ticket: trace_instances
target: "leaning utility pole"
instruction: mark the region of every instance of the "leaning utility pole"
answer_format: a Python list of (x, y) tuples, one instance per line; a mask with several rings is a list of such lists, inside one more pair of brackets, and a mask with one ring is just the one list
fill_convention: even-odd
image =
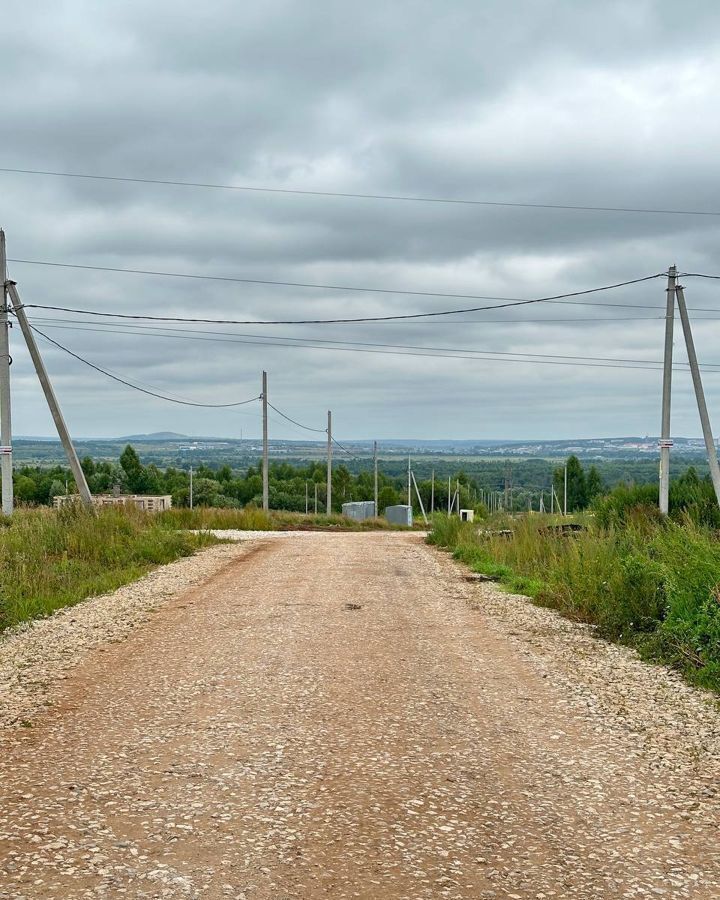
[(263, 451), (262, 495), (263, 509), (265, 512), (269, 511), (269, 454), (268, 431), (268, 402), (267, 379), (267, 374), (264, 370), (262, 373), (262, 404), (263, 426)]
[(687, 353), (691, 371), (692, 377), (708, 458), (710, 473), (718, 504), (720, 504), (720, 467), (718, 463), (716, 448), (712, 432), (701, 378), (687, 309), (684, 296), (684, 288), (680, 285), (676, 285), (676, 296), (685, 339)]
[(329, 517), (332, 513), (332, 413), (328, 410), (327, 429), (327, 514)]
[(671, 266), (668, 271), (668, 280), (666, 306), (663, 373), (660, 451), (659, 494), (659, 507), (661, 514), (667, 515), (669, 511), (670, 457), (670, 451), (672, 446), (671, 433), (671, 392), (673, 353), (674, 312), (675, 306), (677, 271), (676, 266)]
[(379, 517), (378, 500), (379, 495), (378, 486), (378, 464), (377, 441), (374, 441), (373, 451), (374, 461), (374, 513), (376, 517)]
[(2, 497), (2, 513), (7, 516), (12, 515), (14, 506), (13, 491), (12, 431), (11, 424), (10, 364), (9, 341), (10, 324), (8, 314), (5, 232), (0, 229), (0, 276), (2, 280), (2, 291), (0, 295), (0, 462)]
[(67, 456), (82, 502), (89, 507), (93, 507), (93, 500), (83, 471), (61, 411), (47, 372), (14, 282), (7, 280), (6, 285), (19, 324), (57, 430)]

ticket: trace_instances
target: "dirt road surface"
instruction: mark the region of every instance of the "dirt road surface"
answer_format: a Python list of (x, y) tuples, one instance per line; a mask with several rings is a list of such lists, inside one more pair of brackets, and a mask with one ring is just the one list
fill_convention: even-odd
[[(95, 649), (51, 690), (53, 706), (27, 723), (0, 731), (0, 897), (7, 898), (366, 898), (719, 898), (720, 892), (719, 806), (715, 790), (720, 718), (707, 700), (614, 647), (610, 648), (525, 602), (465, 583), (461, 568), (411, 534), (369, 533), (270, 536), (237, 549), (216, 575), (165, 604), (124, 640)], [(695, 703), (702, 720), (702, 742), (689, 737), (692, 724), (682, 717)], [(615, 660), (606, 678), (615, 699), (622, 671), (623, 710), (605, 690), (599, 665)]]

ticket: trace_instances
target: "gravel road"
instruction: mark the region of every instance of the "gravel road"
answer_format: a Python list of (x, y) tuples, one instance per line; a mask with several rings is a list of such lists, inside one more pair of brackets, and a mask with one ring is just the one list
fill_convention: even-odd
[(109, 597), (96, 598), (0, 641), (0, 699), (9, 711), (0, 732), (0, 898), (305, 898), (512, 898), (720, 898), (720, 714), (712, 697), (688, 688), (669, 672), (641, 664), (630, 651), (598, 642), (584, 629), (488, 585), (468, 584), (460, 567), (410, 533), (259, 534), (173, 564)]

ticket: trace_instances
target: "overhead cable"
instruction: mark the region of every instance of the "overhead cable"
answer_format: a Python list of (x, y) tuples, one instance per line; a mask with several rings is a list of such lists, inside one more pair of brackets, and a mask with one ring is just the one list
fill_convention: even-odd
[(718, 217), (720, 211), (632, 207), (619, 207), (571, 204), (483, 200), (473, 199), (374, 193), (367, 193), (272, 187), (261, 186), (144, 178), (123, 176), (2, 167), (0, 173), (7, 174), (17, 174), (98, 181), (195, 188), (257, 193), (403, 202), (408, 203), (423, 203), (502, 208), (537, 209), (660, 215)]
[(150, 390), (146, 389), (123, 378), (95, 364), (56, 341), (35, 326), (31, 325), (32, 330), (48, 342), (77, 360), (117, 382), (140, 392), (166, 401), (188, 406), (208, 408), (228, 408), (242, 406), (255, 402), (261, 398), (255, 397), (243, 401), (219, 404), (209, 404), (175, 398)]

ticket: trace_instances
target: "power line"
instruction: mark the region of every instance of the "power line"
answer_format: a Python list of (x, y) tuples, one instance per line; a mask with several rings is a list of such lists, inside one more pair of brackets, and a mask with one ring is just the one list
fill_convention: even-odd
[[(186, 278), (202, 281), (223, 281), (235, 284), (257, 284), (278, 287), (296, 287), (327, 291), (347, 291), (366, 294), (395, 294), (411, 297), (440, 297), (456, 300), (502, 300), (504, 306), (518, 306), (528, 303), (537, 303), (611, 290), (666, 276), (664, 272), (585, 290), (528, 300), (517, 297), (496, 297), (479, 294), (453, 294), (434, 291), (414, 291), (392, 288), (368, 287), (334, 284), (319, 284), (303, 281), (277, 281), (264, 278), (243, 278), (232, 275), (200, 275), (184, 272), (160, 272), (149, 269), (129, 269), (116, 266), (94, 266), (77, 263), (62, 263), (36, 259), (12, 259), (8, 257), (8, 262), (65, 269), (81, 269), (96, 272), (114, 272), (129, 275), (148, 275), (164, 278)], [(393, 319), (415, 319), (429, 316), (450, 315), (467, 312), (476, 312), (480, 309), (499, 309), (503, 307), (486, 306), (473, 309), (449, 310), (441, 312), (393, 316), (367, 317), (351, 319), (313, 319), (298, 323), (314, 325), (329, 322), (372, 322)], [(208, 319), (182, 319), (160, 316), (129, 316), (117, 313), (114, 318), (145, 318), (166, 321), (210, 322)], [(294, 325), (293, 320), (276, 322), (256, 322), (261, 325)], [(241, 322), (224, 321), (219, 323), (225, 325), (251, 325), (253, 320)], [(61, 307), (46, 307), (34, 305), (35, 309), (64, 309)], [(106, 315), (105, 313), (87, 312), (87, 315)]]
[(629, 207), (616, 207), (570, 204), (492, 201), (461, 198), (451, 198), (372, 193), (341, 192), (337, 191), (281, 188), (271, 187), (130, 177), (3, 167), (0, 172), (4, 174), (18, 174), (112, 182), (225, 190), (241, 192), (373, 200), (504, 208), (537, 209), (664, 215), (682, 215), (712, 217), (720, 216), (719, 211)]
[(327, 433), (327, 429), (318, 429), (303, 424), (290, 417), (268, 402), (267, 405), (283, 418), (302, 429), (312, 432), (321, 433)]
[[(540, 359), (573, 360), (661, 365), (663, 361), (607, 357), (577, 356), (558, 354), (543, 354), (521, 351), (512, 352), (483, 349), (396, 344), (389, 343), (283, 336), (278, 339), (292, 343), (279, 345), (305, 347), (312, 349), (340, 349), (360, 347), (385, 348), (397, 350), (418, 350), (436, 353), (460, 353), (515, 357), (520, 356)], [(110, 323), (101, 329), (83, 326), (85, 324), (56, 325), (54, 319), (40, 319), (42, 326), (75, 331), (92, 331), (111, 334), (115, 333), (133, 335), (137, 333), (144, 337), (163, 337), (196, 340), (213, 340), (195, 335), (218, 335), (214, 340), (219, 342), (255, 344), (259, 346), (277, 346), (273, 341), (277, 339), (258, 335), (227, 332), (228, 338), (221, 337), (219, 332), (189, 332), (179, 329), (161, 329), (151, 326), (133, 325), (132, 330), (126, 331), (115, 329)], [(163, 334), (162, 331), (173, 331), (173, 334)], [(720, 366), (720, 363), (705, 366)], [(244, 340), (233, 340), (234, 336)], [(685, 363), (676, 364), (685, 367)], [(337, 347), (326, 345), (342, 345)], [(58, 320), (66, 322), (71, 320)]]
[(49, 343), (96, 371), (101, 373), (115, 381), (140, 392), (166, 401), (188, 406), (208, 408), (227, 408), (241, 406), (257, 401), (260, 397), (255, 397), (244, 401), (221, 404), (209, 404), (175, 398), (139, 386), (93, 363), (51, 338), (32, 324), (31, 329)]
[[(575, 366), (591, 368), (636, 369), (647, 371), (657, 371), (662, 369), (661, 363), (652, 360), (622, 361), (612, 358), (571, 357), (567, 359), (550, 355), (546, 358), (539, 354), (524, 354), (520, 352), (501, 356), (497, 351), (469, 351), (460, 349), (456, 352), (417, 352), (407, 345), (387, 345), (399, 349), (374, 349), (351, 346), (321, 346), (309, 343), (301, 344), (278, 341), (222, 338), (195, 338), (191, 335), (169, 335), (157, 334), (148, 336), (203, 340), (295, 349), (308, 349), (385, 355), (437, 359), (456, 359), (477, 361)], [(137, 336), (134, 331), (111, 330), (108, 328), (104, 333), (117, 333)], [(53, 326), (70, 330), (97, 330), (91, 328), (64, 326)], [(675, 371), (685, 371), (686, 364), (676, 364)], [(301, 427), (325, 433), (325, 429), (313, 429), (300, 424)], [(712, 374), (716, 369), (701, 367)], [(587, 361), (595, 358), (597, 362)], [(274, 410), (282, 415), (279, 410)]]
[[(171, 322), (185, 322), (195, 324), (281, 325), (300, 324), (341, 324), (359, 322), (371, 322), (431, 318), (554, 301), (607, 291), (664, 277), (666, 273), (659, 273), (618, 283), (545, 297), (526, 299), (487, 297), (479, 295), (404, 291), (381, 288), (340, 287), (342, 286), (224, 278), (219, 279), (254, 283), (338, 290), (349, 290), (370, 293), (376, 292), (420, 296), (471, 299), (510, 300), (497, 305), (463, 308), (421, 313), (327, 319), (263, 320), (229, 320), (114, 313), (38, 304), (24, 304), (25, 308), (42, 309), (110, 318)], [(215, 280), (218, 276), (185, 275), (178, 273), (167, 273), (139, 270), (22, 260), (11, 260), (32, 264), (105, 271), (200, 279), (209, 278)]]

